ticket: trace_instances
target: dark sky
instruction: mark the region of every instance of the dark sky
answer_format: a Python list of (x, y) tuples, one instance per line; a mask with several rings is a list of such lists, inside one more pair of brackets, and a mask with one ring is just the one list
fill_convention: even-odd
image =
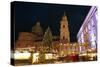
[(15, 34), (16, 40), (18, 37), (18, 33), (21, 32), (25, 32), (23, 31), (30, 32), (31, 32), (32, 26), (38, 21), (40, 21), (40, 23), (43, 29), (44, 32), (48, 26), (50, 27), (53, 35), (58, 35), (59, 37), (60, 31), (60, 24), (59, 26), (60, 22), (60, 21), (65, 11), (68, 18), (68, 22), (69, 26), (70, 36), (71, 42), (73, 42), (77, 41), (76, 37), (79, 30), (88, 12), (89, 12), (90, 6), (84, 6), (76, 5), (78, 6), (72, 5), (67, 5), (59, 4), (61, 5), (55, 4), (45, 4), (39, 3), (23, 2), (15, 2), (11, 3), (15, 5), (11, 6), (14, 7), (14, 11), (13, 9), (11, 10), (15, 12), (13, 16), (15, 16), (15, 32), (16, 30)]

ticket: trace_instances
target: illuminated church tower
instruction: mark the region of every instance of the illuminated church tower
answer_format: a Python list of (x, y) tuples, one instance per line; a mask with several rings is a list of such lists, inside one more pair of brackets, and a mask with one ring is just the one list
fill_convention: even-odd
[(68, 23), (67, 17), (65, 11), (64, 14), (61, 20), (60, 25), (60, 42), (64, 44), (71, 42), (70, 41), (70, 36), (69, 32)]

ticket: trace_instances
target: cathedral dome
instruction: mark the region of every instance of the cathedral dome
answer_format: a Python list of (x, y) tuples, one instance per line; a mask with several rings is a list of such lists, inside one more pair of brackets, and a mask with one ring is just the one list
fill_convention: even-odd
[(37, 22), (35, 26), (32, 27), (32, 33), (38, 36), (43, 36), (43, 31), (40, 25), (40, 22)]

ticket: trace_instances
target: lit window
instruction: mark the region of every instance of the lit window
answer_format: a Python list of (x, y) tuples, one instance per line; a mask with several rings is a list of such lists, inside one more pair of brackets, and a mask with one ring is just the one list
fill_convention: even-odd
[(94, 40), (91, 44), (92, 49), (93, 48), (96, 48), (96, 44)]
[(81, 39), (82, 43), (84, 43), (84, 38), (83, 33), (82, 31), (81, 37), (82, 41)]
[(88, 28), (90, 31), (91, 28), (90, 23), (88, 23)]
[(94, 22), (92, 18), (91, 21), (91, 26), (94, 26)]
[(90, 34), (90, 41), (95, 41), (96, 39), (96, 37), (93, 31), (91, 31)]

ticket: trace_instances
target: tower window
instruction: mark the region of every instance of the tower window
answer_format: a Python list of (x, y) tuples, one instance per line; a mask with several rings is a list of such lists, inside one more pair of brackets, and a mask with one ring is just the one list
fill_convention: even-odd
[(65, 25), (63, 25), (63, 28), (65, 28)]

